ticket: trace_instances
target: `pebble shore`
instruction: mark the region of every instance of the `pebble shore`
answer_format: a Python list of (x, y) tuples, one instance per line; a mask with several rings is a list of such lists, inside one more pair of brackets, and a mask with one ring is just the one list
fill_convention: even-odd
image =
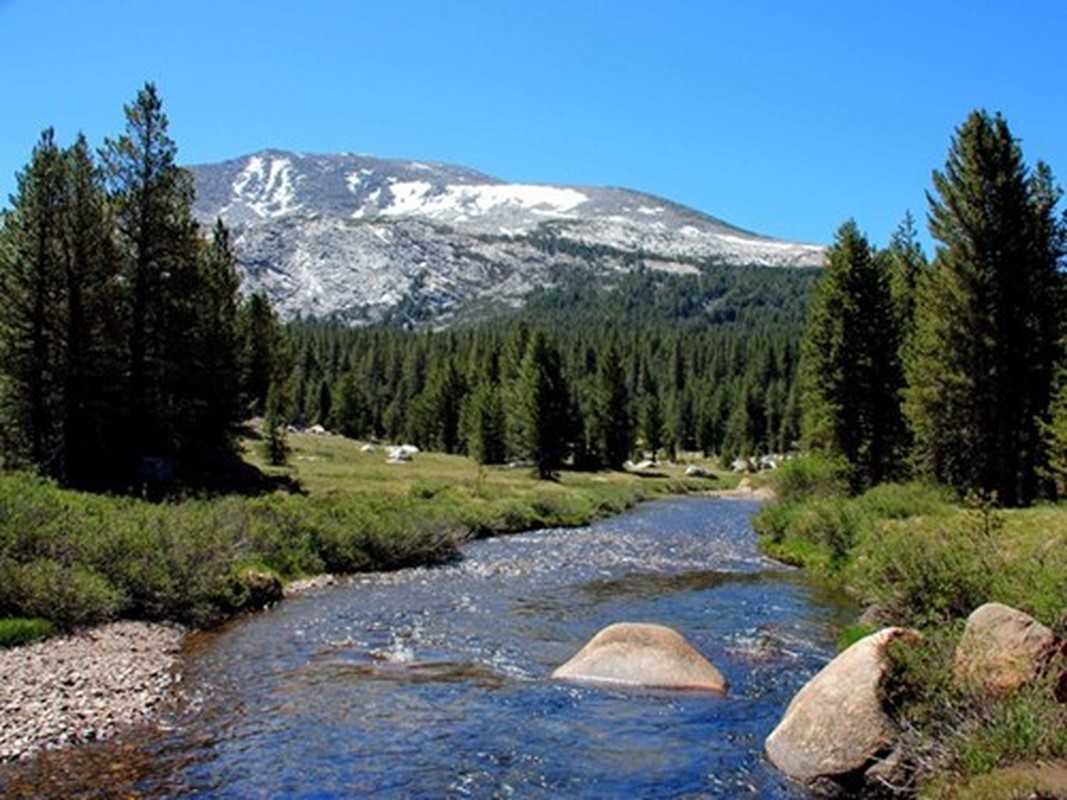
[(136, 622), (117, 622), (71, 635), (23, 647), (0, 651), (0, 762), (28, 758), (42, 750), (108, 738), (131, 726), (150, 721), (180, 679), (177, 669), (179, 650), (186, 631), (179, 626)]

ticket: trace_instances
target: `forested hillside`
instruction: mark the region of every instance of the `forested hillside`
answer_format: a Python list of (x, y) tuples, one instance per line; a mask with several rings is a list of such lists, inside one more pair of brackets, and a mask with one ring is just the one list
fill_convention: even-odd
[[(675, 275), (641, 270), (621, 276), (615, 285), (601, 285), (592, 274), (568, 269), (553, 287), (535, 291), (519, 314), (474, 326), (435, 333), (412, 333), (388, 327), (353, 329), (326, 323), (302, 322), (289, 325), (296, 361), (293, 388), (294, 419), (305, 424), (318, 423), (356, 437), (411, 441), (421, 447), (470, 454), (487, 464), (536, 456), (529, 439), (539, 427), (549, 427), (558, 438), (559, 460), (587, 467), (617, 466), (640, 451), (653, 456), (698, 450), (727, 457), (785, 451), (794, 447), (799, 423), (795, 382), (799, 339), (815, 271), (716, 266), (695, 275)], [(529, 406), (540, 372), (551, 371), (553, 411)]]

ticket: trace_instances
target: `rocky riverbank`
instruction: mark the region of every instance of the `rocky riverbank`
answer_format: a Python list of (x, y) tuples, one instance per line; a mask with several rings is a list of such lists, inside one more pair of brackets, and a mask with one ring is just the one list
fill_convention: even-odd
[(179, 649), (186, 631), (179, 626), (132, 622), (117, 622), (61, 638), (0, 652), (0, 762), (30, 757), (42, 750), (111, 737), (121, 730), (151, 720), (181, 677), (177, 671)]

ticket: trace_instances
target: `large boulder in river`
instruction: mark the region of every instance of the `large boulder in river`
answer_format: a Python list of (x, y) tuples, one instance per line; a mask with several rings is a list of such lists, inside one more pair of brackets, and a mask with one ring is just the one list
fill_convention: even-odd
[(810, 680), (793, 699), (780, 723), (767, 739), (765, 745), (767, 756), (776, 767), (792, 778), (812, 785), (829, 781), (835, 784), (859, 785), (884, 772), (894, 760), (897, 730), (880, 703), (879, 688), (887, 668), (886, 648), (893, 639), (906, 633), (903, 628), (889, 627), (861, 639), (840, 654)]
[(610, 683), (664, 689), (690, 689), (725, 693), (728, 687), (725, 677), (679, 633), (668, 627), (656, 624), (623, 622), (610, 625), (599, 632), (573, 657), (553, 673), (554, 678), (572, 680)]
[(999, 695), (1011, 693), (1038, 677), (1061, 646), (1052, 630), (1022, 611), (999, 603), (987, 603), (974, 611), (967, 620), (963, 634), (956, 650), (954, 669), (956, 680), (965, 687)]

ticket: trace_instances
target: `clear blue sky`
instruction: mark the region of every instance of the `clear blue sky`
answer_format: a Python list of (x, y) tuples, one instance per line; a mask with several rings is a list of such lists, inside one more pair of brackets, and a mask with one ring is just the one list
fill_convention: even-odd
[(883, 244), (909, 208), (924, 226), (931, 169), (942, 166), (951, 134), (973, 107), (1004, 112), (1029, 161), (1047, 160), (1062, 183), (1067, 181), (1067, 7), (1065, 0), (871, 0), (374, 0), (280, 2), (276, 0), (0, 0), (0, 194), (4, 203), (42, 128), (52, 124), (64, 143), (82, 129), (95, 145), (123, 130), (122, 108), (148, 79), (158, 84), (183, 163), (213, 162), (268, 147), (314, 152), (345, 151), (459, 163), (511, 181), (625, 186), (661, 195), (762, 233), (804, 241), (828, 242), (839, 223), (853, 216), (876, 244)]

